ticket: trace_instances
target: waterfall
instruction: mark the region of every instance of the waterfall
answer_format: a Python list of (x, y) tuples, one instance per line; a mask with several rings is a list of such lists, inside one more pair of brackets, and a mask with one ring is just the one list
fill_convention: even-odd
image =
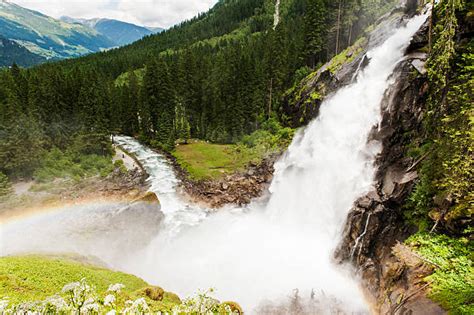
[(280, 19), (280, 0), (276, 0), (275, 5), (274, 21), (273, 25), (273, 29), (274, 31), (277, 27), (279, 23)]
[[(356, 238), (354, 246), (351, 251), (350, 253), (350, 257), (352, 261), (354, 258), (355, 251), (356, 251), (359, 245), (359, 243), (363, 238), (367, 232), (368, 227), (372, 213), (369, 213), (366, 220), (364, 229), (362, 233)], [(359, 257), (362, 249), (362, 244), (359, 249), (359, 250), (358, 254), (356, 258)]]
[(188, 294), (196, 288), (215, 287), (223, 299), (235, 299), (244, 305), (247, 310), (252, 310), (263, 300), (271, 301), (286, 298), (292, 289), (298, 289), (301, 296), (310, 296), (312, 290), (336, 297), (346, 306), (346, 311), (364, 311), (364, 302), (355, 282), (333, 265), (331, 259), (333, 250), (337, 244), (343, 223), (354, 201), (372, 188), (375, 171), (374, 161), (381, 148), (379, 143), (367, 140), (372, 129), (381, 119), (381, 104), (384, 94), (390, 83), (390, 76), (398, 62), (403, 58), (404, 50), (412, 36), (426, 18), (420, 15), (398, 29), (382, 44), (367, 52), (371, 62), (358, 76), (354, 83), (341, 89), (321, 105), (320, 116), (298, 133), (287, 152), (275, 166), (275, 176), (270, 188), (270, 198), (266, 205), (254, 203), (242, 210), (222, 211), (205, 219), (201, 224), (188, 228), (170, 242), (159, 235), (140, 255), (129, 260), (125, 268), (138, 273), (145, 278), (183, 294)]
[[(275, 165), (275, 176), (270, 188), (268, 202), (263, 204), (256, 201), (244, 208), (231, 207), (212, 213), (181, 200), (176, 190), (177, 181), (165, 159), (158, 154), (140, 145), (132, 138), (119, 138), (119, 143), (135, 154), (150, 174), (151, 190), (157, 193), (162, 202), (162, 210), (165, 215), (165, 225), (145, 246), (131, 253), (123, 253), (120, 246), (121, 238), (117, 235), (115, 244), (105, 244), (108, 253), (115, 249), (116, 256), (104, 255), (94, 246), (94, 252), (78, 245), (73, 249), (80, 254), (94, 254), (115, 268), (141, 276), (150, 283), (159, 285), (182, 296), (188, 295), (199, 289), (215, 288), (219, 299), (239, 301), (248, 313), (262, 313), (262, 305), (280, 305), (283, 310), (290, 296), (296, 294), (303, 300), (319, 299), (318, 313), (330, 312), (330, 305), (323, 297), (332, 301), (337, 300), (338, 308), (347, 313), (364, 313), (368, 311), (356, 280), (350, 276), (350, 272), (332, 262), (332, 253), (338, 242), (343, 224), (354, 201), (372, 188), (375, 171), (374, 161), (381, 148), (380, 143), (368, 141), (370, 132), (381, 121), (381, 104), (384, 94), (391, 82), (390, 77), (410, 40), (427, 17), (420, 16), (410, 19), (405, 26), (392, 30), (385, 42), (369, 51), (370, 64), (359, 73), (353, 83), (341, 89), (322, 103), (319, 116), (298, 133), (285, 154)], [(31, 220), (26, 223), (14, 223), (2, 232), (4, 239), (10, 241), (9, 246), (0, 248), (0, 255), (10, 254), (13, 250), (35, 251), (35, 247), (24, 241), (19, 241), (24, 235), (19, 230), (27, 228), (33, 234), (36, 221)], [(53, 251), (60, 251), (75, 242), (68, 229), (60, 239), (57, 227)], [(51, 226), (60, 225), (62, 221), (55, 222), (54, 214), (47, 217), (48, 227), (35, 234), (36, 240), (45, 239)], [(142, 227), (131, 224), (127, 228), (139, 231)], [(73, 237), (80, 237), (85, 233), (75, 233)], [(67, 216), (74, 216), (73, 212), (67, 210)], [(308, 313), (315, 313), (313, 305)]]

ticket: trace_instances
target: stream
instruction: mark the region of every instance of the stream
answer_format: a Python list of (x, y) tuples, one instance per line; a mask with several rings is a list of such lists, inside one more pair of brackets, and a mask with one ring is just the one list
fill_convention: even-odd
[(215, 288), (218, 299), (238, 301), (249, 314), (289, 314), (298, 300), (298, 314), (327, 314), (338, 311), (348, 314), (365, 314), (370, 312), (350, 267), (335, 265), (332, 260), (333, 252), (339, 241), (343, 224), (354, 201), (372, 188), (376, 168), (374, 161), (381, 148), (380, 143), (368, 140), (372, 128), (381, 122), (381, 104), (385, 92), (391, 83), (391, 76), (411, 38), (427, 17), (417, 16), (408, 21), (407, 25), (390, 31), (385, 42), (369, 51), (370, 64), (359, 73), (352, 84), (342, 88), (322, 103), (319, 116), (298, 132), (288, 150), (276, 164), (274, 179), (269, 189), (267, 202), (254, 202), (243, 208), (229, 207), (216, 211), (191, 204), (180, 196), (177, 189), (179, 183), (168, 161), (162, 156), (129, 137), (115, 137), (116, 143), (135, 155), (149, 174), (150, 190), (156, 193), (161, 202), (161, 211), (144, 209), (138, 213), (121, 210), (127, 205), (106, 203), (82, 205), (32, 217), (2, 225), (0, 256), (24, 252), (71, 252), (96, 256), (113, 268), (138, 275), (150, 283), (158, 285), (183, 297), (202, 289)]

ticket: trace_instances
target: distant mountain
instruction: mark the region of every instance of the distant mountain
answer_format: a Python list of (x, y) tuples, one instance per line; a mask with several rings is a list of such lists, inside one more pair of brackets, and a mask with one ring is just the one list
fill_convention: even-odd
[(164, 29), (160, 27), (145, 27), (149, 30), (156, 34), (156, 33), (160, 33), (160, 32), (164, 31)]
[(32, 53), (29, 50), (15, 42), (7, 39), (0, 36), (0, 67), (6, 67), (11, 65), (15, 63), (23, 67), (27, 67), (47, 61), (46, 58), (40, 56)]
[(143, 27), (134, 24), (112, 19), (102, 19), (98, 18), (94, 19), (78, 19), (64, 16), (66, 17), (61, 17), (61, 20), (70, 23), (75, 23), (84, 25), (93, 28), (101, 34), (107, 37), (118, 46), (123, 46), (139, 40), (145, 36), (161, 32), (164, 29), (157, 27)]
[(78, 24), (71, 24), (57, 20), (35, 11), (27, 9), (12, 3), (0, 1), (0, 34), (3, 38), (13, 41), (27, 49), (34, 54), (49, 59), (60, 59), (80, 56), (86, 54), (103, 50), (116, 46), (112, 40), (89, 27)]

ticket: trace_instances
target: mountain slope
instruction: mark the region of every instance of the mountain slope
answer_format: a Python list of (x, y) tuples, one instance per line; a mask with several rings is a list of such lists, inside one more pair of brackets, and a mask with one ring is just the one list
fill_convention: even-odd
[(33, 53), (49, 59), (60, 59), (64, 58), (75, 57), (113, 47), (114, 43), (107, 38), (91, 28), (76, 24), (69, 24), (52, 18), (35, 11), (24, 8), (15, 4), (4, 2), (0, 2), (0, 35), (23, 46)]
[(77, 19), (69, 17), (61, 17), (61, 20), (70, 23), (78, 23), (92, 28), (108, 38), (118, 46), (123, 46), (139, 40), (145, 36), (161, 32), (163, 28), (150, 28), (139, 26), (134, 24), (112, 19)]
[(4, 67), (9, 66), (15, 63), (23, 67), (27, 67), (44, 62), (46, 59), (38, 55), (34, 54), (29, 51), (24, 47), (13, 41), (7, 39), (0, 36), (0, 67)]

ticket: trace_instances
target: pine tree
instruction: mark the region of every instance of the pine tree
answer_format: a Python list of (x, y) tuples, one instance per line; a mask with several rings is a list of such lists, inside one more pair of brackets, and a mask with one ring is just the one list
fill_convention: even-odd
[(304, 19), (305, 43), (306, 43), (305, 50), (305, 54), (307, 65), (313, 69), (315, 68), (318, 62), (324, 60), (323, 55), (325, 48), (327, 27), (326, 20), (326, 13), (327, 11), (325, 5), (324, 0), (306, 0), (306, 9)]

